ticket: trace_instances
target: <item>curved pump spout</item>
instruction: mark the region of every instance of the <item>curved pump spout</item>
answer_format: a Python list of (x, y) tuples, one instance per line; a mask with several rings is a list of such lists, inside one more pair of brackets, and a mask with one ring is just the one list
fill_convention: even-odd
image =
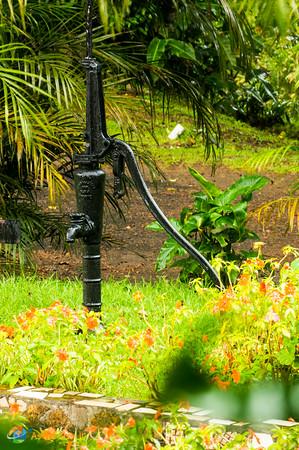
[(216, 271), (198, 250), (183, 236), (175, 229), (161, 210), (153, 198), (147, 187), (139, 169), (134, 153), (128, 144), (119, 140), (114, 140), (114, 149), (115, 153), (119, 158), (123, 158), (126, 162), (131, 175), (138, 191), (145, 204), (154, 217), (165, 230), (169, 234), (193, 257), (208, 274), (217, 288), (222, 289), (223, 285)]

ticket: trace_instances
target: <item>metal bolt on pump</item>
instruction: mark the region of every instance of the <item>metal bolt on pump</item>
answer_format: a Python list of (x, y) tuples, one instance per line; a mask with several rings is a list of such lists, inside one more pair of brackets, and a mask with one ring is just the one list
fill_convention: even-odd
[(97, 312), (101, 310), (101, 287), (100, 248), (103, 224), (104, 195), (105, 191), (105, 173), (100, 167), (106, 160), (107, 156), (112, 157), (113, 163), (114, 185), (114, 197), (119, 198), (124, 195), (123, 182), (124, 169), (126, 164), (136, 188), (148, 209), (165, 230), (169, 234), (197, 261), (208, 274), (216, 287), (221, 289), (222, 285), (217, 273), (207, 260), (199, 253), (191, 243), (174, 228), (160, 209), (153, 198), (146, 185), (137, 164), (134, 153), (130, 146), (123, 141), (111, 137), (107, 134), (106, 125), (104, 97), (100, 63), (92, 55), (92, 15), (93, 9), (92, 0), (87, 0), (86, 39), (86, 56), (81, 64), (86, 70), (86, 113), (85, 152), (75, 156), (75, 162), (78, 167), (75, 171), (74, 177), (77, 205), (77, 212), (70, 215), (71, 222), (67, 234), (67, 242), (72, 243), (77, 239), (82, 239), (83, 245), (83, 305), (90, 310)]

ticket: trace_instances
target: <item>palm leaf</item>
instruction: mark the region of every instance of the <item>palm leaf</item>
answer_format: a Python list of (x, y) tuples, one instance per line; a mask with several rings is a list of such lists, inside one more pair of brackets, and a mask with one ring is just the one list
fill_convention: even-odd
[(277, 26), (281, 34), (286, 34), (286, 33), (298, 19), (299, 15), (299, 11), (298, 2), (291, 0), (241, 0), (243, 1), (233, 0), (233, 2), (239, 11), (248, 12), (255, 15), (258, 19), (259, 24), (266, 28), (269, 27)]
[(261, 153), (250, 157), (246, 165), (251, 169), (258, 171), (262, 171), (263, 169), (267, 168), (267, 170), (272, 168), (276, 165), (281, 161), (282, 161), (291, 148), (291, 146), (286, 146), (288, 147), (283, 147), (272, 149), (265, 150)]
[(283, 218), (287, 218), (289, 231), (293, 231), (296, 227), (299, 232), (299, 197), (282, 197), (282, 198), (271, 201), (264, 204), (252, 212), (251, 211), (251, 215), (257, 218), (258, 222), (264, 227), (271, 221), (282, 220)]

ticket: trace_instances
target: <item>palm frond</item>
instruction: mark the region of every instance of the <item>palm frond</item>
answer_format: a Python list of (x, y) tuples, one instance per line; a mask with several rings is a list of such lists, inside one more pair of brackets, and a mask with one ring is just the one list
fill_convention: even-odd
[(283, 197), (266, 203), (261, 206), (252, 212), (251, 215), (257, 218), (258, 222), (262, 224), (263, 228), (271, 221), (278, 220), (287, 219), (287, 224), (286, 231), (288, 230), (292, 231), (296, 229), (299, 231), (299, 197), (293, 197)]
[(110, 29), (114, 32), (115, 30), (120, 31), (125, 15), (128, 13), (131, 2), (131, 0), (124, 0), (120, 1), (116, 0), (98, 0), (98, 8), (100, 17), (103, 25), (106, 32)]
[(50, 97), (57, 102), (58, 106), (63, 106), (68, 108), (75, 103), (82, 104), (83, 85), (82, 76), (78, 68), (74, 66), (72, 56), (67, 56), (62, 53), (55, 53), (47, 54), (40, 53), (29, 60), (20, 60), (19, 65), (24, 71), (26, 75), (25, 80), (30, 80), (31, 86), (36, 95), (42, 88), (42, 93), (47, 92)]
[(291, 0), (233, 0), (232, 2), (239, 11), (247, 12), (249, 11), (258, 18), (258, 23), (266, 28), (276, 26), (279, 30), (281, 34), (286, 34), (286, 33), (298, 19), (299, 15), (299, 11), (298, 2)]
[(271, 148), (260, 153), (250, 157), (247, 164), (248, 168), (258, 171), (262, 171), (264, 169), (270, 170), (272, 168), (285, 158), (285, 157), (290, 150), (292, 146), (286, 146), (288, 147)]

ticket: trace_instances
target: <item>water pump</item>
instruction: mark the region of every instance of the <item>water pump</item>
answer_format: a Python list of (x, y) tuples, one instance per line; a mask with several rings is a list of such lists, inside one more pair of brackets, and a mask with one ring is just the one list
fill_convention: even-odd
[(71, 214), (71, 223), (67, 233), (67, 242), (71, 243), (78, 239), (82, 239), (83, 243), (83, 303), (88, 309), (96, 312), (101, 310), (101, 284), (100, 251), (103, 222), (104, 196), (105, 190), (105, 172), (100, 168), (108, 158), (113, 161), (114, 187), (114, 196), (119, 199), (124, 195), (123, 182), (124, 171), (126, 165), (136, 188), (148, 209), (165, 230), (169, 234), (194, 258), (208, 274), (216, 287), (222, 288), (221, 281), (217, 273), (207, 260), (197, 250), (193, 245), (172, 226), (153, 198), (141, 174), (132, 148), (124, 141), (111, 137), (107, 134), (103, 86), (101, 72), (101, 65), (92, 55), (92, 0), (87, 0), (86, 41), (86, 56), (83, 61), (83, 65), (86, 70), (86, 113), (85, 152), (75, 156), (75, 162), (78, 167), (75, 171), (74, 178), (78, 212)]

